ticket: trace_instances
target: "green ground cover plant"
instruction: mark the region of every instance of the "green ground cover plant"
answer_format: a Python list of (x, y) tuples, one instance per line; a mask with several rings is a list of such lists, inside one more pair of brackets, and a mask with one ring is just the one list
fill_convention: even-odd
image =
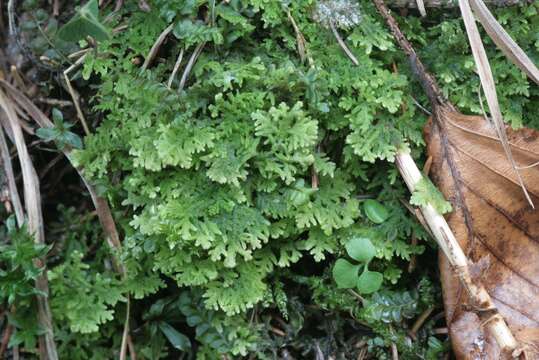
[[(392, 164), (397, 148), (407, 146), (418, 161), (423, 162), (422, 128), (429, 117), (418, 105), (428, 103), (409, 65), (369, 1), (148, 0), (149, 11), (141, 11), (138, 1), (128, 1), (112, 16), (110, 7), (98, 10), (96, 0), (81, 4), (62, 25), (50, 26), (50, 18), (28, 20), (25, 30), (37, 39), (46, 34), (50, 42), (35, 42), (29, 49), (67, 67), (64, 51), (79, 46), (93, 46), (73, 80), (88, 105), (84, 110), (92, 132), (85, 137), (73, 111), (52, 110), (55, 128), (36, 133), (52, 149), (73, 148), (75, 161), (110, 204), (122, 238), (122, 252), (108, 249), (88, 196), (62, 201), (46, 200), (51, 211), (46, 228), (50, 247), (35, 247), (23, 229), (15, 230), (8, 220), (0, 236), (0, 299), (5, 310), (17, 301), (17, 311), (4, 321), (16, 328), (9, 346), (23, 345), (31, 358), (35, 352), (37, 335), (33, 281), (38, 271), (29, 260), (48, 251), (48, 275), (55, 333), (61, 359), (101, 359), (118, 357), (126, 315), (130, 320), (131, 339), (139, 359), (275, 359), (279, 358), (354, 359), (364, 353), (375, 359), (390, 359), (393, 346), (402, 359), (438, 359), (450, 350), (447, 338), (433, 330), (444, 326), (433, 241), (405, 205), (411, 197)], [(478, 113), (479, 81), (458, 12), (434, 9), (425, 20), (413, 13), (399, 17), (400, 24), (440, 83), (444, 92), (463, 112)], [(533, 110), (538, 105), (538, 92), (520, 71), (506, 62), (487, 40), (504, 116), (514, 126), (537, 126)], [(539, 60), (537, 3), (496, 10), (496, 16), (534, 60)], [(452, 209), (429, 181), (412, 195), (413, 206), (432, 200), (443, 213)], [(170, 25), (171, 32), (147, 67), (142, 66), (157, 38)], [(355, 65), (339, 45), (332, 27), (344, 40), (359, 64)], [(435, 314), (410, 336), (414, 321), (426, 311)], [(45, 3), (24, 0), (20, 11), (44, 10)], [(117, 258), (126, 267), (125, 277), (115, 273), (112, 258)], [(179, 73), (168, 84), (179, 53), (184, 54)], [(327, 11), (337, 12), (339, 16), (328, 21)], [(75, 177), (67, 181), (82, 187)]]

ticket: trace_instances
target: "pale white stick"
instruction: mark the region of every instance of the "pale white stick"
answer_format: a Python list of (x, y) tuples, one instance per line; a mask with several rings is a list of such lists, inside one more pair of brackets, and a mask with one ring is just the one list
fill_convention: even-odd
[(423, 1), (424, 0), (416, 0), (417, 7), (422, 17), (426, 17), (426, 12), (425, 5)]
[[(476, 307), (477, 306), (479, 311), (483, 310), (488, 310), (489, 314), (493, 314), (485, 321), (485, 325), (495, 338), (502, 351), (511, 351), (517, 348), (518, 344), (504, 320), (499, 314), (489, 295), (483, 286), (478, 286), (472, 282), (468, 266), (468, 260), (445, 219), (430, 203), (420, 209), (426, 222), (438, 244), (454, 269), (462, 285), (465, 289)], [(399, 150), (396, 156), (396, 165), (410, 191), (413, 192), (423, 176), (407, 150)]]

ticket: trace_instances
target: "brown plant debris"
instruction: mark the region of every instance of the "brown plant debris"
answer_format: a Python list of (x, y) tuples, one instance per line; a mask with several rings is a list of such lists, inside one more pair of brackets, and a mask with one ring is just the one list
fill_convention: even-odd
[[(529, 353), (539, 344), (539, 337), (529, 338), (531, 332), (539, 335), (539, 213), (531, 208), (520, 188), (516, 177), (492, 126), (481, 116), (468, 116), (448, 111), (438, 118), (438, 124), (430, 123), (426, 129), (428, 152), (433, 158), (431, 176), (445, 196), (453, 202), (455, 211), (448, 216), (448, 222), (460, 245), (479, 270), (475, 277), (485, 288), (521, 346)], [(453, 270), (444, 257), (439, 257), (447, 322), (454, 349), (458, 358), (469, 359), (479, 358), (490, 359), (503, 358), (497, 345), (470, 304)], [(526, 128), (516, 131), (506, 128), (508, 139), (517, 164), (523, 167), (539, 160), (539, 132)], [(530, 196), (535, 200), (539, 199), (539, 167), (530, 167), (520, 172), (529, 187)]]

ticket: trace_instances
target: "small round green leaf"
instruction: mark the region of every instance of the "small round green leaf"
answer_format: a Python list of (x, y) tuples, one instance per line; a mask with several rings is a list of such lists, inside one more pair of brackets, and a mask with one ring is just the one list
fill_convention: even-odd
[(369, 199), (364, 202), (364, 210), (368, 218), (373, 222), (377, 224), (381, 224), (388, 219), (389, 215), (388, 211), (384, 205), (377, 201), (372, 199)]
[(348, 241), (345, 245), (346, 250), (349, 256), (355, 260), (360, 262), (365, 263), (369, 262), (376, 254), (376, 249), (372, 243), (368, 238), (356, 237)]
[(338, 259), (335, 263), (332, 271), (334, 280), (339, 288), (352, 288), (357, 285), (358, 277), (359, 265), (352, 264), (346, 260), (342, 259)]
[(359, 277), (357, 281), (357, 287), (358, 291), (362, 294), (369, 294), (378, 291), (381, 286), (383, 279), (382, 273), (369, 271), (370, 270), (366, 269)]

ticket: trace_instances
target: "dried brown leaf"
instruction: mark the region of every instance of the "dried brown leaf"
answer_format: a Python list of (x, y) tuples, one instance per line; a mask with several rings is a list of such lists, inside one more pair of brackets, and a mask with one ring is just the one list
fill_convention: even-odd
[[(430, 124), (427, 128), (428, 153), (433, 157), (431, 176), (446, 197), (452, 201), (455, 211), (448, 216), (449, 225), (471, 262), (480, 264), (489, 259), (488, 266), (477, 266), (475, 280), (484, 286), (519, 343), (531, 357), (539, 343), (539, 337), (530, 339), (529, 333), (539, 334), (539, 235), (539, 213), (529, 207), (526, 198), (520, 190), (517, 177), (494, 130), (485, 118), (478, 116), (467, 116), (442, 108), (438, 113), (438, 121)], [(470, 304), (457, 277), (445, 257), (440, 257), (443, 291), (447, 322), (454, 349), (458, 359), (497, 359), (510, 358), (510, 354), (503, 354)], [(536, 162), (539, 158), (539, 132), (526, 128), (516, 131), (506, 128), (509, 146), (518, 165), (523, 166)], [(539, 200), (539, 167), (531, 167), (521, 171), (523, 180), (529, 185), (528, 191), (533, 200)]]

